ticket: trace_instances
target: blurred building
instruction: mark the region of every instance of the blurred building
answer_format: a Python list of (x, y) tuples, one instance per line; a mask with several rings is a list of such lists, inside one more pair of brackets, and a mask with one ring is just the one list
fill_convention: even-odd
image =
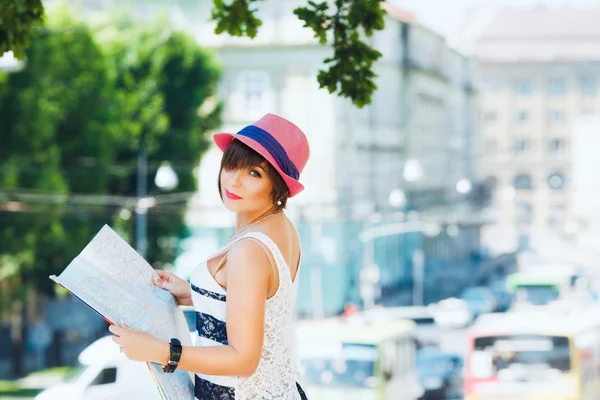
[[(264, 23), (255, 39), (214, 35), (214, 23), (208, 22), (212, 1), (202, 1), (182, 6), (190, 28), (201, 45), (214, 49), (224, 68), (219, 94), (225, 103), (223, 131), (236, 132), (269, 111), (293, 120), (307, 135), (311, 146), (311, 160), (301, 176), (307, 190), (289, 204), (289, 213), (297, 219), (305, 248), (306, 274), (305, 299), (325, 282), (337, 282), (327, 288), (323, 301), (332, 313), (348, 300), (348, 284), (356, 290), (358, 271), (364, 263), (364, 246), (357, 240), (361, 231), (372, 226), (405, 221), (410, 210), (412, 217), (439, 224), (429, 236), (414, 232), (381, 238), (372, 243), (372, 261), (381, 267), (381, 279), (385, 294), (409, 286), (413, 279), (412, 255), (417, 248), (425, 249), (425, 266), (430, 284), (434, 286), (442, 271), (451, 269), (457, 281), (467, 279), (471, 256), (478, 251), (482, 186), (476, 181), (475, 168), (477, 106), (473, 61), (447, 46), (445, 38), (419, 24), (414, 15), (387, 3), (386, 28), (372, 37), (369, 42), (384, 55), (376, 65), (378, 89), (370, 106), (358, 109), (348, 101), (319, 88), (316, 77), (332, 48), (320, 45), (293, 13), (294, 8), (307, 4), (304, 0), (267, 0), (259, 6), (259, 14)], [(205, 227), (231, 227), (234, 216), (225, 211), (215, 189), (221, 153), (216, 147), (204, 156), (199, 171), (199, 194), (190, 205), (188, 224), (199, 232)], [(219, 246), (215, 241), (204, 249)], [(456, 262), (460, 267), (445, 268)]]
[[(237, 38), (214, 34), (214, 23), (197, 24), (193, 21), (207, 21), (212, 2), (197, 2), (194, 8), (184, 8), (191, 26), (201, 45), (215, 49), (224, 67), (224, 73), (220, 93), (226, 104), (223, 130), (234, 132), (268, 112), (277, 113), (296, 122), (307, 134), (311, 143), (311, 160), (302, 177), (308, 189), (293, 203), (311, 205), (311, 213), (319, 212), (328, 217), (346, 216), (360, 218), (369, 213), (389, 207), (389, 197), (392, 190), (398, 188), (411, 192), (427, 191), (429, 198), (435, 190), (441, 197), (462, 178), (473, 179), (474, 167), (473, 157), (476, 115), (473, 86), (473, 66), (470, 60), (448, 47), (444, 38), (419, 25), (414, 16), (389, 4), (386, 29), (373, 37), (371, 43), (384, 54), (376, 67), (379, 87), (370, 106), (359, 110), (347, 100), (331, 95), (318, 87), (316, 76), (322, 62), (332, 52), (329, 47), (319, 45), (310, 30), (303, 28), (292, 11), (306, 2), (298, 0), (269, 0), (261, 4), (259, 14), (264, 23), (255, 39)], [(201, 168), (201, 181), (214, 182), (218, 167), (209, 155)], [(217, 206), (221, 203), (212, 186), (201, 185), (200, 202)], [(418, 170), (408, 182), (403, 175), (407, 159), (415, 162), (409, 164)]]
[(454, 39), (478, 60), (482, 85), (481, 104), (481, 148), (480, 167), (483, 175), (495, 182), (495, 202), (499, 232), (505, 232), (506, 237), (495, 235), (495, 243), (511, 242), (543, 252), (545, 244), (553, 238), (565, 236), (573, 225), (569, 219), (573, 204), (570, 200), (573, 183), (573, 136), (581, 117), (597, 114), (600, 109), (598, 85), (600, 78), (600, 8), (550, 8), (539, 7), (530, 9), (507, 8), (494, 10), (488, 9), (475, 11), (468, 16)]
[[(311, 160), (301, 176), (307, 190), (288, 204), (289, 215), (296, 220), (304, 247), (301, 291), (299, 308), (301, 313), (322, 309), (326, 313), (340, 312), (346, 302), (357, 301), (360, 271), (367, 264), (378, 264), (383, 297), (392, 302), (411, 302), (416, 275), (422, 275), (425, 302), (453, 294), (468, 282), (479, 261), (482, 208), (486, 200), (486, 187), (477, 180), (476, 165), (478, 103), (473, 60), (450, 47), (444, 37), (420, 24), (416, 16), (386, 2), (386, 28), (367, 40), (384, 55), (375, 66), (378, 87), (371, 105), (358, 110), (350, 101), (319, 89), (316, 76), (333, 49), (319, 44), (312, 34), (293, 13), (294, 8), (306, 5), (306, 0), (268, 0), (260, 2), (257, 12), (263, 23), (254, 39), (216, 35), (211, 17), (212, 0), (173, 0), (166, 5), (162, 0), (84, 0), (90, 9), (128, 4), (132, 14), (144, 19), (160, 13), (180, 29), (185, 29), (196, 37), (200, 45), (214, 50), (223, 68), (218, 97), (225, 104), (222, 130), (233, 133), (271, 111), (293, 121), (307, 134), (311, 147)], [(198, 169), (199, 193), (190, 201), (187, 219), (193, 237), (183, 244), (183, 254), (174, 265), (184, 275), (228, 239), (236, 217), (223, 208), (216, 187), (221, 152), (214, 146), (203, 158)], [(394, 232), (366, 243), (359, 240), (360, 234), (369, 229), (393, 224)], [(413, 259), (417, 250), (423, 250), (423, 270)], [(427, 229), (407, 229), (413, 221), (423, 222)]]

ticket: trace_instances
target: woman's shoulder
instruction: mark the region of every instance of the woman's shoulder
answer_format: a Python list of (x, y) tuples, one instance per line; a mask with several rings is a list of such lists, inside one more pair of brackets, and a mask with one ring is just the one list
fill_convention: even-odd
[(265, 254), (263, 247), (258, 241), (254, 240), (247, 240), (250, 238), (255, 238), (254, 234), (259, 232), (250, 232), (246, 234), (235, 243), (233, 244), (228, 252), (228, 261), (239, 259), (244, 260), (250, 259), (259, 261), (264, 258)]
[(265, 235), (270, 239), (276, 242), (280, 239), (286, 240), (287, 239), (295, 239), (298, 237), (296, 228), (293, 222), (283, 213), (280, 218), (271, 220), (267, 223), (257, 226), (254, 232)]

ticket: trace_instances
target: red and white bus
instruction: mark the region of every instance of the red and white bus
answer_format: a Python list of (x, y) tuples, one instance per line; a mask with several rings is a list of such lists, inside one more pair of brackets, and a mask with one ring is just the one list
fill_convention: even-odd
[(490, 314), (481, 317), (469, 331), (469, 348), (465, 363), (465, 400), (600, 400), (600, 308), (596, 306), (587, 309), (576, 308), (572, 311), (549, 308), (502, 314)]

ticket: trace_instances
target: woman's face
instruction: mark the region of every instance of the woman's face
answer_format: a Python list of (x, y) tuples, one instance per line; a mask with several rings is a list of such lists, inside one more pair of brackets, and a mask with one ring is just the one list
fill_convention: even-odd
[(261, 166), (229, 170), (223, 168), (220, 175), (221, 195), (225, 206), (230, 210), (236, 212), (247, 212), (260, 211), (273, 206), (271, 195), (273, 184), (266, 171)]

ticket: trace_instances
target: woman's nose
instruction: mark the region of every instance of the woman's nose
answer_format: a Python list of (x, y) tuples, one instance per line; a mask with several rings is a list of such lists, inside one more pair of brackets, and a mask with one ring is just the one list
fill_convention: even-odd
[(231, 185), (234, 186), (239, 187), (241, 182), (241, 172), (239, 169), (231, 174), (230, 179)]

